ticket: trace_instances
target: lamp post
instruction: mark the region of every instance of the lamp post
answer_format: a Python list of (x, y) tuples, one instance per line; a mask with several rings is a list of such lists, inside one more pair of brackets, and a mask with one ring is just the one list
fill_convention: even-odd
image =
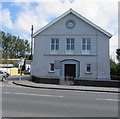
[(31, 61), (33, 57), (32, 58), (32, 54), (33, 42), (33, 29), (34, 29), (32, 24), (31, 31)]

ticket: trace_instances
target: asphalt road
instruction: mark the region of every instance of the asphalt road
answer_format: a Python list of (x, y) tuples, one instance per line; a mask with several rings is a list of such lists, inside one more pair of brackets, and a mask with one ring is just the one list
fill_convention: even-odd
[(2, 88), (2, 116), (5, 117), (117, 117), (118, 115), (118, 102), (119, 102), (117, 94), (107, 93), (88, 92), (74, 91), (65, 91), (55, 90), (37, 89), (27, 88), (14, 86), (10, 85), (11, 86), (4, 85)]

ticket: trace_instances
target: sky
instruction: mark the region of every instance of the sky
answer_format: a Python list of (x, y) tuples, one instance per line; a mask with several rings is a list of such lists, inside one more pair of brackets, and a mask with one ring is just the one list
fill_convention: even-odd
[(0, 29), (7, 33), (11, 33), (13, 35), (19, 36), (20, 38), (27, 39), (30, 41), (31, 29), (32, 24), (34, 27), (34, 32), (41, 28), (62, 14), (71, 8), (94, 23), (99, 26), (113, 35), (111, 39), (110, 40), (110, 58), (111, 56), (114, 61), (116, 61), (116, 50), (118, 47), (118, 1), (120, 0), (2, 0), (0, 8), (0, 14), (2, 19), (0, 19)]

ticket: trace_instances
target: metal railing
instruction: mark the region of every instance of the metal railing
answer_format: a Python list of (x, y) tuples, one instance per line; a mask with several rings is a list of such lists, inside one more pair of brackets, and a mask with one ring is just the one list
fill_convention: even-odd
[(74, 77), (72, 76), (65, 76), (64, 79), (65, 79), (65, 83), (68, 85), (70, 85), (74, 84)]

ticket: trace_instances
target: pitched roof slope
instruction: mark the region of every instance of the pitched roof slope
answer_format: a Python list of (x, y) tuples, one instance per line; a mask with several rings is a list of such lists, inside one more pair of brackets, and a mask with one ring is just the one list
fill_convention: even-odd
[(77, 13), (77, 12), (72, 9), (69, 9), (69, 10), (54, 20), (46, 25), (46, 26), (43, 27), (34, 33), (33, 36), (34, 37), (49, 27), (55, 23), (59, 20), (66, 16), (67, 15), (71, 13), (73, 14), (87, 23), (93, 27), (100, 31), (106, 35), (110, 38), (113, 36), (108, 32), (98, 26), (87, 19), (81, 15)]

